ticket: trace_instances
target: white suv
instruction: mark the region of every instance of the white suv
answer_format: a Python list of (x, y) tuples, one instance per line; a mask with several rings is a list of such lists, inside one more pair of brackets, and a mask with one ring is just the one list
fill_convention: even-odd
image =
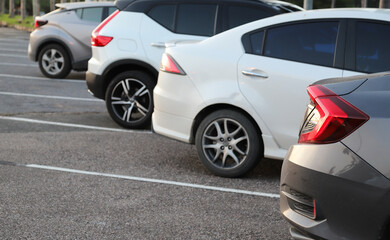
[(104, 99), (110, 116), (120, 125), (127, 128), (135, 128), (144, 127), (150, 123), (153, 107), (153, 89), (156, 84), (161, 56), (167, 45), (172, 45), (180, 41), (199, 41), (234, 27), (259, 19), (287, 12), (303, 10), (294, 5), (278, 1), (228, 0), (200, 0), (196, 1), (174, 0), (116, 0), (117, 10), (96, 28), (92, 34), (92, 57), (88, 63), (88, 71), (86, 75), (86, 79), (89, 90), (95, 97)]

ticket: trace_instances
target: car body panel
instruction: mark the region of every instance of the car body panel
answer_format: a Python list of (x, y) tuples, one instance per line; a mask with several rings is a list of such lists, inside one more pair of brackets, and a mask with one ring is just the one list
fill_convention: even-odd
[(147, 62), (153, 66), (157, 69), (159, 68), (160, 64), (161, 55), (164, 53), (166, 45), (174, 44), (179, 41), (201, 41), (207, 38), (202, 36), (189, 35), (173, 33), (167, 29), (161, 26), (156, 22), (147, 16), (143, 17), (140, 25), (140, 29), (154, 29), (154, 32), (148, 31), (139, 31), (140, 41), (148, 59)]
[(361, 110), (370, 116), (370, 120), (361, 127), (357, 131), (352, 133), (348, 138), (341, 140), (344, 143), (371, 165), (389, 179), (390, 179), (390, 147), (389, 149), (390, 130), (389, 126), (390, 122), (390, 111), (388, 111), (388, 104), (390, 101), (390, 81), (383, 81), (383, 75), (379, 75), (378, 77), (369, 79), (360, 87), (351, 94), (344, 96), (346, 100), (352, 103)]
[[(297, 141), (302, 115), (298, 113), (303, 113), (307, 105), (306, 87), (314, 82), (323, 78), (336, 77), (341, 77), (343, 70), (307, 64), (254, 55), (246, 54), (240, 60), (238, 64), (238, 78), (240, 85), (240, 89), (243, 94), (253, 106), (260, 117), (261, 115), (280, 147), (280, 148), (287, 149)], [(263, 78), (243, 75), (241, 71), (248, 70), (254, 71), (254, 68), (263, 72), (269, 77)], [(279, 70), (281, 65), (283, 66), (283, 71)], [(283, 109), (281, 112), (276, 109)]]
[[(319, 237), (326, 239), (377, 239), (383, 228), (383, 223), (387, 220), (390, 207), (388, 203), (390, 199), (390, 181), (369, 165), (351, 150), (341, 143), (335, 143), (318, 146), (311, 144), (302, 144), (292, 146), (284, 161), (281, 176), (281, 197), (280, 202), (282, 214), (294, 227), (303, 232), (302, 234), (310, 239), (315, 239)], [(316, 200), (317, 216), (315, 220), (308, 218), (293, 210), (285, 193), (290, 193), (291, 189), (309, 196)]]
[[(98, 75), (102, 75), (109, 65), (114, 62), (118, 62), (129, 59), (129, 55), (133, 59), (138, 60), (143, 62), (147, 62), (144, 49), (140, 43), (139, 30), (140, 32), (139, 26), (142, 18), (146, 16), (142, 13), (133, 13), (129, 15), (124, 12), (119, 12), (117, 16), (110, 21), (100, 32), (101, 35), (108, 36), (114, 36), (110, 43), (105, 46), (104, 51), (99, 47), (92, 46), (92, 56), (88, 64), (88, 71)], [(126, 22), (126, 29), (123, 29), (121, 22)], [(157, 69), (158, 69), (158, 66), (152, 66)]]

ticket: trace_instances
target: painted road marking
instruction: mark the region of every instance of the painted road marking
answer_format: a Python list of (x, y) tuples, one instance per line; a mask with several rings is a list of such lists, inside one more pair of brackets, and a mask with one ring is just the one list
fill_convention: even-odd
[(0, 116), (0, 120), (6, 120), (24, 122), (40, 124), (52, 125), (56, 126), (69, 127), (87, 129), (95, 130), (108, 131), (116, 132), (137, 133), (145, 133), (150, 134), (153, 133), (149, 130), (132, 130), (116, 128), (110, 128), (94, 126), (78, 124), (65, 123), (61, 122), (56, 122), (40, 120), (26, 118), (14, 117), (4, 116)]
[(27, 64), (11, 63), (0, 63), (0, 65), (7, 66), (14, 66), (29, 67), (38, 67), (38, 65), (36, 64)]
[(69, 100), (84, 101), (99, 102), (103, 102), (105, 101), (101, 99), (91, 98), (80, 98), (72, 97), (58, 96), (40, 95), (34, 94), (30, 94), (11, 92), (4, 92), (0, 91), (0, 95), (20, 96), (26, 97), (45, 98), (52, 99)]
[(104, 173), (89, 171), (79, 170), (66, 168), (56, 167), (44, 165), (31, 164), (19, 165), (31, 168), (50, 170), (57, 171), (87, 175), (108, 177), (135, 181), (153, 183), (163, 184), (184, 187), (199, 189), (215, 191), (226, 192), (230, 193), (250, 195), (257, 196), (272, 198), (280, 198), (279, 194), (250, 191), (238, 189), (220, 187), (204, 185), (173, 181), (157, 179), (131, 176), (112, 174)]
[(0, 48), (0, 50), (4, 51), (15, 52), (28, 53), (28, 50), (26, 49), (27, 50), (17, 49), (4, 48)]
[(86, 84), (85, 81), (85, 79), (77, 79), (73, 80), (65, 79), (52, 79), (41, 77), (26, 76), (18, 75), (4, 74), (0, 74), (0, 77), (16, 78), (25, 79), (34, 80), (51, 81), (71, 82)]
[(0, 56), (11, 57), (18, 57), (23, 58), (27, 58), (29, 57), (25, 55), (21, 55), (7, 54), (0, 54)]

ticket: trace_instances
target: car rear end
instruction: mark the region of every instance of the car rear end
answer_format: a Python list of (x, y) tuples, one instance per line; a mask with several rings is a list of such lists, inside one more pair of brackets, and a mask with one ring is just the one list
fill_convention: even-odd
[(281, 177), (281, 195), (280, 206), (282, 214), (292, 226), (291, 233), (294, 239), (390, 239), (390, 151), (389, 147), (390, 133), (388, 126), (390, 122), (390, 109), (387, 104), (390, 100), (390, 74), (376, 74), (350, 78), (325, 80), (316, 83), (307, 88), (312, 102), (308, 105), (300, 133), (299, 144), (292, 146), (284, 160)]
[(88, 70), (86, 74), (86, 78), (88, 89), (95, 97), (104, 99), (105, 95), (105, 89), (104, 84), (108, 84), (103, 79), (104, 72), (111, 63), (128, 59), (129, 55), (134, 56), (141, 56), (145, 55), (139, 41), (138, 32), (139, 26), (144, 16), (143, 12), (130, 11), (126, 11), (127, 7), (135, 1), (133, 0), (119, 0), (114, 3), (118, 10), (113, 13), (98, 26), (95, 29), (92, 33), (91, 39), (92, 51), (92, 57), (88, 63)]
[(59, 34), (58, 30), (55, 26), (51, 25), (53, 24), (57, 25), (58, 19), (62, 17), (60, 16), (67, 10), (63, 8), (58, 9), (53, 11), (45, 15), (35, 17), (34, 22), (34, 31), (30, 35), (30, 39), (28, 49), (28, 55), (31, 61), (37, 61), (38, 59), (39, 47), (42, 41), (46, 41), (51, 38), (57, 39)]

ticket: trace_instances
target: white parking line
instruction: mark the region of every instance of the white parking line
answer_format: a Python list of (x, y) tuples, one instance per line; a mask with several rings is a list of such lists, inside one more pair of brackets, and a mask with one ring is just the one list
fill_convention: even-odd
[(4, 116), (0, 116), (0, 120), (6, 120), (24, 122), (42, 124), (58, 126), (67, 127), (79, 128), (96, 130), (107, 131), (116, 132), (137, 133), (145, 133), (150, 134), (153, 133), (149, 130), (130, 130), (124, 129), (110, 128), (94, 126), (78, 124), (65, 123), (59, 122), (55, 122), (40, 120), (26, 118), (12, 117)]
[(26, 49), (27, 50), (17, 49), (4, 48), (0, 48), (0, 50), (4, 51), (8, 51), (17, 52), (26, 53), (27, 55), (28, 50)]
[(111, 174), (96, 172), (79, 170), (42, 165), (32, 164), (22, 165), (30, 168), (50, 170), (87, 175), (99, 176), (129, 180), (136, 181), (154, 183), (170, 185), (199, 189), (216, 191), (232, 193), (249, 195), (265, 197), (272, 198), (280, 198), (280, 194), (276, 194), (260, 192), (251, 191), (236, 189), (219, 187), (211, 186), (181, 182), (171, 181), (158, 179), (146, 178), (131, 176)]
[(11, 63), (0, 63), (0, 65), (9, 66), (13, 66), (28, 67), (38, 67), (38, 65), (36, 64), (27, 64)]
[(27, 58), (29, 57), (26, 55), (21, 55), (7, 54), (0, 54), (0, 56), (11, 57)]
[[(27, 39), (9, 38), (0, 38), (0, 41), (3, 42), (21, 42), (28, 43), (29, 40)], [(7, 35), (12, 35), (13, 37), (13, 34), (9, 34)]]
[(77, 80), (79, 79), (74, 80), (64, 79), (52, 79), (40, 77), (26, 76), (18, 75), (4, 74), (0, 74), (0, 77), (17, 78), (23, 79), (36, 80), (49, 81), (53, 81), (70, 82), (81, 83), (85, 84), (85, 80), (83, 79)]
[(105, 102), (101, 99), (91, 98), (79, 98), (73, 97), (55, 96), (42, 95), (30, 94), (21, 93), (11, 92), (4, 92), (0, 91), (0, 95), (20, 96), (26, 97), (45, 98), (52, 99), (71, 100), (83, 101), (100, 102)]

